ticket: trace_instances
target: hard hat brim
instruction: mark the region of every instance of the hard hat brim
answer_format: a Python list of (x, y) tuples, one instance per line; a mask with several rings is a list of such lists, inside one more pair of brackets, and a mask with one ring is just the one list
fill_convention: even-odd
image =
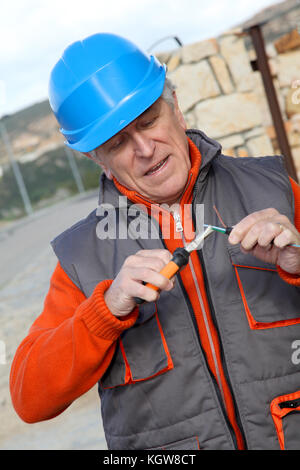
[[(163, 65), (158, 76), (155, 81), (149, 83), (146, 79), (144, 86), (134, 91), (114, 109), (114, 112), (100, 118), (89, 125), (89, 129), (84, 129), (84, 137), (73, 144), (66, 139), (65, 144), (72, 149), (84, 153), (90, 152), (98, 147), (122, 130), (133, 121), (156, 101), (162, 94), (164, 86), (166, 74), (166, 65)], [(64, 129), (60, 129), (61, 133), (68, 139), (69, 135)]]

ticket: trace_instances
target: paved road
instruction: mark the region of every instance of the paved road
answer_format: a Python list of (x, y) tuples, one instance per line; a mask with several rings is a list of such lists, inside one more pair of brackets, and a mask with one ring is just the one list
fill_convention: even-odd
[(1, 262), (0, 279), (0, 288), (23, 270), (37, 256), (48, 247), (51, 240), (62, 231), (86, 216), (97, 206), (97, 192), (93, 191), (83, 195), (77, 196), (46, 209), (40, 211), (7, 227), (0, 231), (0, 258)]
[(49, 244), (50, 240), (56, 235), (91, 212), (97, 205), (97, 193), (93, 192), (64, 202), (0, 231), (0, 258), (1, 262), (0, 279), (0, 344), (5, 344), (6, 364), (0, 363), (0, 449), (106, 449), (106, 445), (100, 415), (99, 399), (95, 387), (75, 402), (61, 415), (52, 420), (29, 425), (20, 420), (13, 409), (10, 399), (9, 388), (9, 375), (12, 358), (19, 343), (26, 336), (28, 329), (34, 320), (40, 313), (43, 307), (43, 301), (49, 287), (49, 280), (57, 261)]

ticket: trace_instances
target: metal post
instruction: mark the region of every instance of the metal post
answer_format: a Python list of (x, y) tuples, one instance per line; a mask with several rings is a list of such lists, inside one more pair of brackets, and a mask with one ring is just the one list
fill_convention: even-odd
[(281, 152), (284, 156), (287, 170), (289, 175), (296, 181), (298, 182), (297, 175), (293, 159), (284, 124), (273, 81), (270, 70), (268, 60), (265, 49), (263, 36), (261, 30), (260, 25), (254, 25), (249, 28), (249, 32), (257, 55), (257, 68), (261, 73), (264, 86), (271, 114), (277, 137), (278, 142)]
[(9, 137), (4, 124), (3, 121), (0, 121), (0, 130), (1, 136), (4, 142), (5, 147), (12, 167), (23, 202), (27, 215), (31, 215), (33, 211), (31, 204), (25, 184), (17, 161), (15, 160), (12, 148), (10, 142)]
[(70, 166), (79, 192), (82, 193), (85, 191), (84, 187), (78, 168), (72, 151), (69, 147), (65, 146), (65, 151), (67, 155)]

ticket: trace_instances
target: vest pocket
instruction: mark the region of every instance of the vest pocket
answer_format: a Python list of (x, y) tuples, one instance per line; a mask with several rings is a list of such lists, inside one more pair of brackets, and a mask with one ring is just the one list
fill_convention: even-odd
[(103, 389), (113, 388), (117, 386), (133, 384), (140, 381), (148, 380), (173, 368), (173, 363), (159, 319), (157, 312), (156, 304), (150, 303), (139, 307), (140, 313), (135, 325), (131, 328), (122, 333), (119, 339), (115, 354), (106, 372), (100, 381), (100, 383)]
[(251, 329), (263, 329), (287, 326), (300, 323), (300, 289), (287, 283), (281, 279), (277, 272), (276, 266), (259, 260), (250, 255), (241, 253), (239, 246), (228, 248), (229, 253), (248, 322)]
[(145, 450), (200, 450), (199, 440), (197, 436), (193, 436), (193, 437), (174, 442), (161, 446), (153, 448), (147, 449)]
[(270, 408), (281, 450), (299, 450), (300, 446), (300, 391), (297, 392), (277, 397), (271, 402)]

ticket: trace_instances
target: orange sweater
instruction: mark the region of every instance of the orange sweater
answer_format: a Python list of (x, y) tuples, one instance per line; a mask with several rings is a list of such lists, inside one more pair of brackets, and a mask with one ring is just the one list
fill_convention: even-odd
[[(49, 291), (45, 300), (43, 311), (30, 328), (28, 335), (18, 347), (11, 367), (10, 386), (12, 401), (18, 415), (26, 422), (31, 423), (53, 418), (62, 412), (77, 398), (94, 386), (106, 370), (114, 354), (117, 339), (123, 331), (134, 325), (138, 315), (138, 308), (134, 309), (126, 318), (119, 319), (112, 315), (105, 303), (103, 295), (113, 280), (104, 281), (98, 284), (88, 299), (70, 279), (58, 263), (51, 278)], [(202, 314), (198, 315), (196, 319), (202, 344), (208, 359), (209, 365), (224, 393), (226, 406), (229, 418), (236, 432), (240, 449), (242, 444), (236, 424), (231, 397), (220, 365), (221, 375), (217, 375)], [(217, 353), (217, 361), (221, 363), (221, 358), (217, 336), (210, 315), (200, 263), (196, 253), (191, 254), (192, 259), (202, 295), (204, 307), (212, 333), (212, 340)], [(201, 160), (201, 155), (195, 146), (190, 141), (190, 150), (192, 163), (191, 176), (181, 203), (187, 204), (191, 200), (192, 190)], [(184, 285), (191, 295), (191, 301), (195, 312), (199, 311), (198, 297), (192, 293), (195, 287), (190, 270), (187, 266), (180, 274)], [(295, 225), (300, 232), (300, 187), (291, 179), (295, 200)], [(288, 282), (300, 285), (300, 277), (287, 274), (279, 268), (279, 274)], [(167, 247), (172, 252), (178, 246), (179, 240), (169, 240)], [(127, 191), (115, 182), (119, 189), (130, 198), (134, 198), (133, 193)]]

